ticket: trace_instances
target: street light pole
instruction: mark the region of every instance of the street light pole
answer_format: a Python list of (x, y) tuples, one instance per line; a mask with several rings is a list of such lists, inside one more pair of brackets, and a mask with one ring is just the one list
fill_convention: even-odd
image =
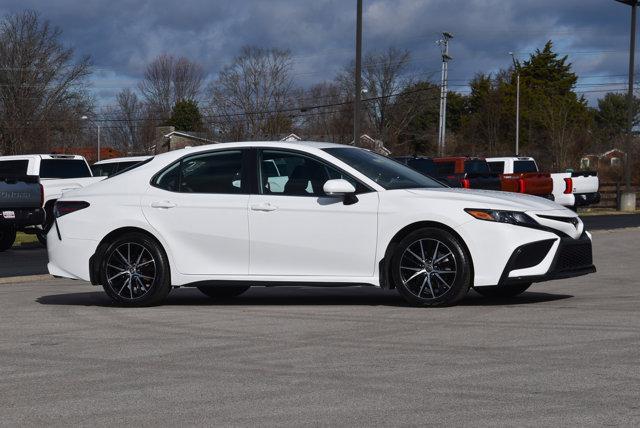
[(520, 73), (518, 65), (515, 56), (514, 52), (510, 52), (513, 62), (514, 66), (514, 70), (516, 73), (516, 82), (517, 86), (516, 103), (516, 122), (515, 151), (515, 155), (519, 157), (519, 144), (520, 122)]
[(624, 161), (625, 177), (625, 192), (622, 196), (621, 205), (621, 209), (625, 211), (635, 211), (636, 201), (636, 193), (631, 191), (631, 184), (630, 153), (632, 149), (633, 131), (634, 118), (635, 114), (634, 103), (634, 96), (633, 92), (635, 76), (635, 53), (638, 0), (614, 0), (632, 7), (631, 19), (629, 66), (628, 100), (627, 137), (625, 140), (625, 157)]
[(442, 39), (441, 39), (436, 42), (441, 48), (442, 58), (442, 72), (440, 105), (439, 124), (438, 151), (439, 156), (444, 156), (446, 143), (446, 125), (448, 85), (448, 63), (452, 58), (449, 54), (449, 40), (453, 38), (452, 34), (444, 31)]
[[(97, 161), (100, 161), (100, 148), (101, 150), (100, 144), (100, 135), (101, 131), (100, 124), (96, 123), (97, 131)], [(89, 119), (88, 116), (84, 115), (79, 118), (84, 121), (85, 121)]]
[(361, 132), (360, 128), (361, 124), (361, 106), (362, 84), (361, 72), (362, 60), (362, 0), (357, 0), (357, 12), (356, 35), (356, 47), (355, 70), (355, 88), (354, 111), (354, 129), (353, 144), (357, 146), (360, 138)]

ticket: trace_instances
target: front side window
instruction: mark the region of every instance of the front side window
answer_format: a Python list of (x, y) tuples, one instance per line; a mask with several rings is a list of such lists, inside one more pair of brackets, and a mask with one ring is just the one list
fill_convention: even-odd
[(465, 161), (465, 172), (473, 174), (487, 174), (491, 172), (490, 168), (487, 162), (483, 160), (471, 160), (469, 161)]
[(260, 178), (260, 194), (268, 194), (294, 196), (325, 196), (323, 189), (324, 184), (331, 179), (345, 179), (353, 184), (357, 192), (364, 190), (362, 185), (352, 178), (344, 174), (335, 168), (310, 157), (292, 152), (264, 150), (261, 156), (259, 180)]
[(157, 175), (153, 182), (154, 186), (171, 191), (185, 193), (224, 194), (242, 194), (242, 163), (243, 151), (229, 151), (213, 152), (196, 155), (186, 158), (174, 164)]
[(92, 175), (88, 166), (84, 160), (80, 159), (42, 159), (40, 165), (40, 170), (39, 177), (46, 179), (55, 179), (78, 178), (91, 177)]
[(436, 169), (438, 174), (441, 175), (445, 175), (454, 174), (455, 172), (455, 162), (439, 162), (437, 163), (436, 164)]
[(418, 158), (414, 159), (410, 159), (407, 164), (408, 166), (425, 175), (433, 175), (436, 171), (434, 162), (430, 159), (423, 159)]
[(505, 163), (504, 161), (495, 161), (491, 162), (488, 162), (491, 172), (500, 174), (504, 173), (504, 169)]
[(350, 166), (382, 187), (388, 190), (418, 188), (443, 188), (445, 186), (437, 181), (391, 159), (363, 149), (357, 148), (343, 147), (345, 148), (330, 148), (324, 149), (324, 151)]

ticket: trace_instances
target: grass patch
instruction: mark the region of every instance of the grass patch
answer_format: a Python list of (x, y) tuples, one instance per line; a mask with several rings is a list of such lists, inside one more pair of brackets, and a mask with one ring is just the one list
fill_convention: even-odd
[(21, 232), (17, 232), (16, 239), (14, 243), (14, 246), (29, 245), (36, 243), (38, 243), (37, 237), (35, 235), (31, 234), (26, 234)]

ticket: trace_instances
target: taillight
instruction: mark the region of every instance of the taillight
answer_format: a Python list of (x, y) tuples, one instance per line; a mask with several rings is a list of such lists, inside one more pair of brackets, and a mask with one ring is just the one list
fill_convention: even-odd
[(466, 178), (464, 179), (462, 179), (462, 187), (468, 189), (470, 188), (470, 180)]
[(58, 218), (71, 213), (81, 210), (90, 206), (89, 202), (81, 201), (57, 201), (54, 206), (54, 217)]
[(572, 178), (564, 178), (565, 183), (565, 187), (564, 194), (572, 194), (573, 192), (573, 185)]
[(519, 192), (522, 193), (526, 193), (526, 183), (525, 179), (521, 178), (518, 182), (519, 182)]

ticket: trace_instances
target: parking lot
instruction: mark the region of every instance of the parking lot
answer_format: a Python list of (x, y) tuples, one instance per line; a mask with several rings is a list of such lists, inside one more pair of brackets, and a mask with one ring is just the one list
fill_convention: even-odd
[(101, 291), (81, 282), (54, 279), (0, 285), (0, 373), (0, 395), (3, 425), (139, 424), (152, 425), (314, 425), (425, 424), (512, 425), (638, 425), (640, 421), (640, 307), (637, 245), (640, 229), (594, 232), (597, 275), (536, 285), (516, 300), (486, 300), (473, 293), (458, 307), (439, 309), (409, 308), (397, 294), (368, 288), (313, 289), (304, 288), (254, 289), (231, 302), (215, 302), (194, 290), (183, 289), (172, 292), (165, 306), (141, 309), (115, 308)]

